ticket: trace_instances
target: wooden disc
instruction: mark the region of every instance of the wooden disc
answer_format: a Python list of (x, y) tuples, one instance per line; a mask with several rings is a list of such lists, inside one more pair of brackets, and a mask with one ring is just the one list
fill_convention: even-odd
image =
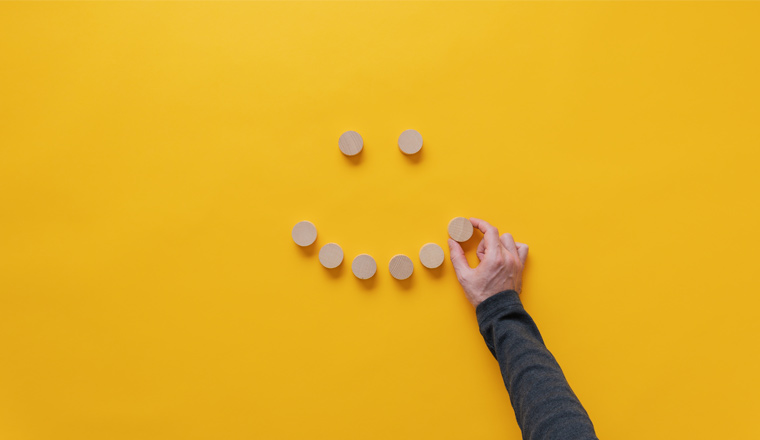
[(422, 147), (423, 142), (421, 134), (415, 130), (409, 129), (411, 130), (406, 130), (399, 136), (398, 143), (399, 147), (403, 153), (410, 155), (419, 152)]
[(408, 256), (401, 254), (396, 255), (390, 260), (389, 267), (390, 272), (393, 277), (398, 280), (404, 280), (408, 278), (412, 275), (413, 271), (413, 265), (412, 261)]
[(375, 260), (369, 255), (365, 254), (360, 254), (353, 260), (352, 265), (352, 271), (357, 278), (362, 279), (368, 279), (372, 277), (376, 273), (377, 267)]
[(420, 250), (419, 256), (421, 264), (425, 267), (430, 269), (434, 269), (439, 267), (443, 262), (445, 258), (444, 252), (442, 248), (436, 244), (432, 243), (426, 243)]
[(448, 232), (451, 238), (458, 242), (464, 242), (468, 240), (472, 237), (473, 233), (473, 227), (471, 223), (467, 218), (461, 217), (456, 217), (449, 222), (448, 228)]
[(296, 244), (300, 246), (308, 246), (312, 244), (316, 240), (317, 236), (317, 231), (315, 225), (308, 221), (301, 221), (294, 226), (292, 232), (292, 237)]
[(356, 155), (362, 151), (363, 145), (363, 140), (360, 134), (354, 131), (347, 131), (342, 134), (339, 139), (339, 147), (342, 153), (348, 156), (352, 156)]
[(334, 243), (328, 243), (321, 248), (319, 254), (319, 260), (322, 265), (327, 268), (330, 269), (334, 268), (338, 266), (342, 263), (344, 254), (340, 246)]

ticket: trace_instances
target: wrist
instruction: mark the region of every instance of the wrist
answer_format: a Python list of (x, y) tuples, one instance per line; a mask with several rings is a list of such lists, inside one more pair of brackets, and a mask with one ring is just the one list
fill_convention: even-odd
[(514, 307), (523, 307), (517, 291), (509, 289), (511, 290), (505, 290), (489, 296), (476, 306), (476, 315), (480, 323), (488, 319), (504, 310)]

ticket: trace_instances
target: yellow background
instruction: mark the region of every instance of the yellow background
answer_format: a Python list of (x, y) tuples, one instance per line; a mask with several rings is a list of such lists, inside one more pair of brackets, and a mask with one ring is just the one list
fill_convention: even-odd
[[(427, 241), (445, 245), (447, 220), (458, 215), (482, 217), (531, 247), (522, 298), (603, 438), (759, 438), (758, 298), (760, 99), (760, 3), (114, 3), (0, 3), (0, 437), (4, 439), (408, 439), (519, 438), (519, 431), (495, 361), (484, 345), (449, 264), (434, 273), (419, 266), (417, 251)], [(333, 273), (320, 266), (314, 249), (302, 251), (290, 239), (291, 226), (305, 218), (318, 226), (318, 246), (334, 240), (346, 251), (346, 261)], [(362, 283), (350, 273), (350, 259), (365, 251), (380, 263), (374, 282)], [(336, 139), (346, 129), (363, 135), (366, 150), (353, 162), (339, 153)], [(411, 159), (398, 152), (396, 137), (410, 127), (424, 136), (422, 157)], [(416, 271), (409, 282), (395, 282), (386, 263), (397, 252), (412, 255)]]

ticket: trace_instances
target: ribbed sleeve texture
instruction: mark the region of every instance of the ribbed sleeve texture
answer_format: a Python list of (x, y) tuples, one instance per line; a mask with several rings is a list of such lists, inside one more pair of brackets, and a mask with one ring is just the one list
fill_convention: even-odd
[(546, 347), (535, 323), (523, 307), (517, 292), (508, 289), (488, 298), (477, 307), (476, 314), (480, 330), (487, 346), (497, 360), (519, 425), (525, 440), (552, 440), (597, 439), (593, 425), (587, 413), (570, 387), (558, 363)]

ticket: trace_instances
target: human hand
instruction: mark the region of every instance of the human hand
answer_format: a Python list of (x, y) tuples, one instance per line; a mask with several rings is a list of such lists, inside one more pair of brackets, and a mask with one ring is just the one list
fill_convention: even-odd
[(490, 296), (505, 290), (514, 290), (521, 293), (522, 272), (528, 253), (528, 245), (521, 243), (516, 243), (511, 234), (507, 233), (500, 236), (497, 229), (481, 219), (471, 218), (471, 224), (485, 234), (477, 249), (476, 253), (480, 263), (474, 268), (470, 268), (460, 244), (451, 239), (448, 240), (450, 255), (458, 280), (462, 286), (470, 303), (475, 307)]

